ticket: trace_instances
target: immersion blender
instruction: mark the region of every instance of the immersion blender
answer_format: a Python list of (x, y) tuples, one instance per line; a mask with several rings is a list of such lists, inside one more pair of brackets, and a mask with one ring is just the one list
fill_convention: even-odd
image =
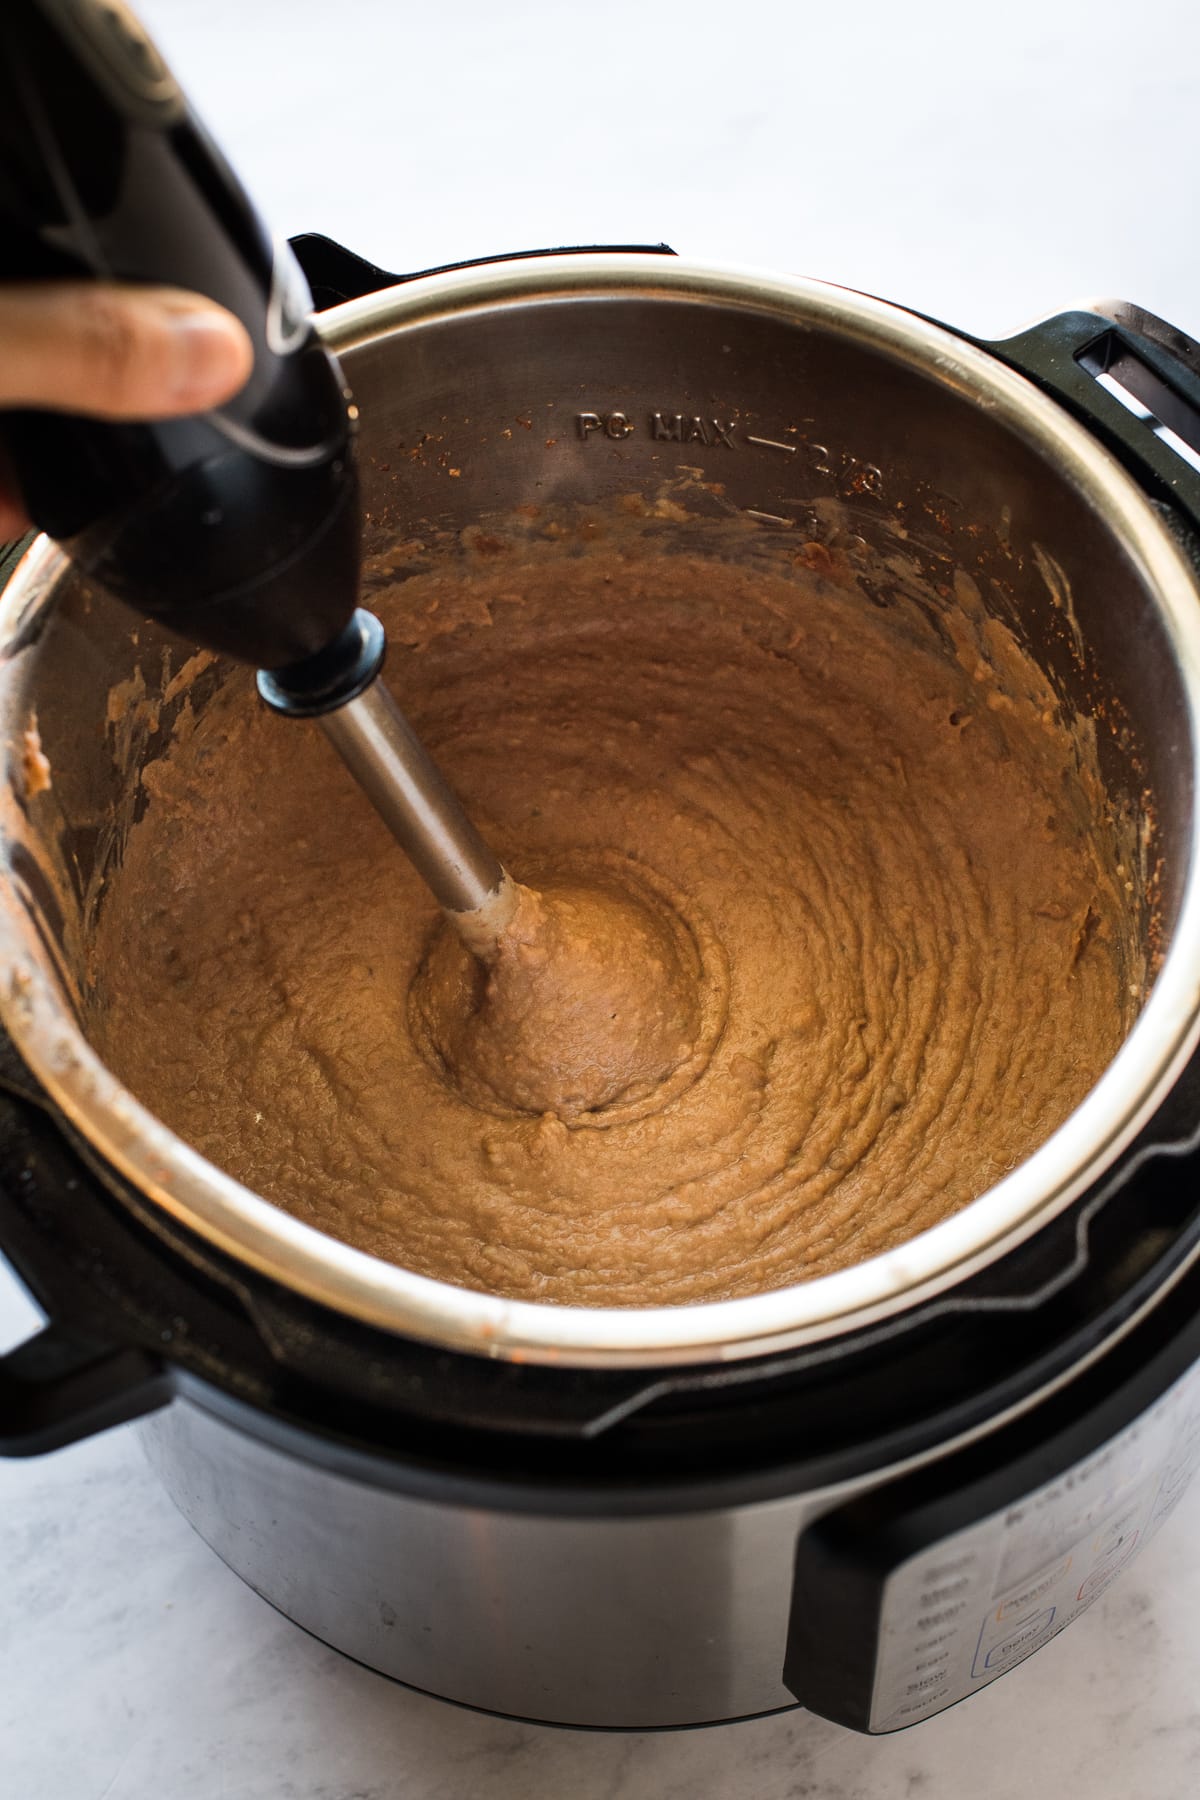
[(514, 885), (467, 817), (380, 678), (386, 643), (381, 622), (358, 606), (360, 518), (354, 448), (355, 408), (337, 363), (314, 331), (308, 287), (288, 244), (272, 240), (233, 171), (195, 116), (150, 38), (121, 0), (2, 0), (0, 7), (0, 279), (89, 278), (168, 284), (207, 295), (241, 319), (254, 345), (253, 371), (242, 391), (218, 409), (193, 417), (130, 425), (30, 409), (0, 414), (0, 434), (31, 518), (117, 598), (193, 642), (257, 667), (259, 694), (278, 713), (317, 720), (470, 947), (484, 953), (508, 920)]

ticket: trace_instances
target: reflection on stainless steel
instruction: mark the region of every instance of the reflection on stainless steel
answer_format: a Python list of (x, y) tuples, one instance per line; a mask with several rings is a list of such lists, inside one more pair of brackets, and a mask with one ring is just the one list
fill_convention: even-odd
[(62, 548), (40, 536), (26, 555), (18, 571), (6, 586), (0, 601), (0, 662), (9, 661), (37, 639), (58, 596), (60, 580), (70, 571), (70, 560)]
[(496, 856), (483, 840), (383, 682), (378, 676), (360, 695), (340, 707), (319, 716), (317, 721), (470, 948), (484, 950), (508, 921), (513, 886)]

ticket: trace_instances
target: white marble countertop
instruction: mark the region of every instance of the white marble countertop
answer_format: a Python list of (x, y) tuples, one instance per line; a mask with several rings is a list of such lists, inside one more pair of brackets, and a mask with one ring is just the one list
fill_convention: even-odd
[[(1162, 0), (1139, 14), (1116, 0), (1010, 0), (995, 10), (951, 0), (863, 0), (841, 7), (768, 0), (751, 9), (704, 0), (608, 0), (585, 11), (551, 0), (419, 8), (372, 0), (143, 0), (142, 11), (275, 226), (323, 230), (388, 267), (409, 268), (543, 243), (667, 240), (685, 254), (797, 270), (884, 295), (980, 331), (998, 334), (1092, 294), (1124, 294), (1200, 336), (1199, 166), (1192, 141), (1200, 19), (1192, 0)], [(558, 1732), (478, 1716), (396, 1688), (306, 1637), (245, 1588), (190, 1531), (160, 1491), (131, 1432), (120, 1431), (35, 1462), (0, 1464), (0, 1793), (8, 1800), (649, 1800), (998, 1800), (1046, 1792), (1092, 1800), (1178, 1800), (1200, 1789), (1200, 1487), (1140, 1559), (1064, 1636), (965, 1706), (895, 1739), (864, 1740), (800, 1713), (699, 1732), (625, 1736)], [(0, 1348), (23, 1336), (30, 1310), (0, 1271)]]

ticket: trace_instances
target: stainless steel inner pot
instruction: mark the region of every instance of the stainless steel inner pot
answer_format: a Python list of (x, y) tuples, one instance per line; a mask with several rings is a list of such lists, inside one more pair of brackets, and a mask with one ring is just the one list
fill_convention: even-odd
[[(1200, 1036), (1200, 891), (1196, 877), (1200, 623), (1196, 575), (1151, 501), (1087, 431), (1024, 379), (948, 331), (885, 304), (823, 285), (642, 255), (609, 254), (534, 259), (423, 278), (322, 315), (360, 404), (368, 550), (423, 532), (453, 530), (522, 505), (570, 505), (634, 492), (650, 498), (698, 481), (721, 484), (720, 504), (768, 533), (830, 533), (882, 550), (902, 539), (929, 574), (931, 604), (951, 605), (954, 570), (966, 570), (1032, 645), (1066, 703), (1097, 719), (1100, 760), (1116, 804), (1143, 825), (1160, 880), (1161, 971), (1132, 1034), (1090, 1097), (1033, 1157), (958, 1215), (897, 1249), (835, 1275), (749, 1299), (681, 1308), (598, 1310), (510, 1302), (424, 1279), (361, 1254), (307, 1227), (220, 1172), (157, 1121), (100, 1063), (80, 1032), (70, 994), (84, 976), (87, 926), (126, 831), (145, 803), (138, 773), (167, 743), (187, 651), (87, 587), (45, 539), (30, 551), (3, 599), (0, 708), (8, 751), (3, 817), (5, 880), (0, 886), (0, 1017), (37, 1078), (103, 1157), (181, 1224), (240, 1260), (338, 1311), (402, 1334), (495, 1356), (581, 1364), (662, 1364), (741, 1357), (832, 1335), (910, 1307), (966, 1277), (1030, 1236), (1097, 1180), (1160, 1104)], [(54, 774), (51, 790), (27, 798), (22, 756), (33, 719)], [(224, 674), (218, 665), (188, 686), (185, 703), (200, 706)]]

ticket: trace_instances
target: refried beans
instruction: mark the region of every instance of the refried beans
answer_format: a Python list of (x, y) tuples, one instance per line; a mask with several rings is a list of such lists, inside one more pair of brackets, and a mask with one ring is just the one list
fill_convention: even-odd
[(572, 550), (495, 539), (372, 596), (390, 631), (389, 681), (484, 834), (523, 887), (515, 919), (486, 965), (469, 956), (317, 730), (269, 715), (237, 672), (144, 773), (149, 802), (109, 886), (96, 930), (90, 1032), (101, 1054), (142, 1100), (214, 1163), (310, 1225), (425, 1276), (522, 1300), (629, 1307), (744, 1296), (834, 1271), (898, 1244), (960, 1209), (1028, 1157), (1081, 1101), (1117, 1050), (1142, 998), (1138, 937), (1103, 788), (1040, 670), (1003, 631), (970, 620), (970, 592), (951, 599), (936, 630), (921, 605), (873, 606), (819, 546), (777, 567), (617, 540)]

